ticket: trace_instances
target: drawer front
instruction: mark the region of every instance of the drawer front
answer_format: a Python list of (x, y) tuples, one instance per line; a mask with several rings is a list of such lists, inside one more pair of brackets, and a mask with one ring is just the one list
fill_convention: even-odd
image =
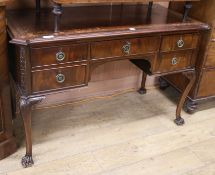
[(183, 52), (165, 53), (161, 54), (158, 60), (157, 59), (156, 67), (156, 71), (159, 72), (165, 72), (174, 71), (182, 69), (187, 69), (185, 68), (191, 67), (193, 66), (192, 55), (192, 51), (183, 51)]
[(199, 35), (197, 34), (184, 34), (182, 35), (177, 35), (163, 36), (161, 46), (161, 51), (166, 52), (170, 51), (174, 51), (186, 49), (193, 49), (197, 47)]
[(91, 44), (91, 55), (92, 59), (100, 59), (105, 58), (118, 57), (134, 55), (143, 54), (152, 53), (156, 52), (159, 48), (159, 37), (146, 37), (142, 38), (120, 40), (104, 41), (99, 42), (95, 42)]
[(81, 86), (86, 85), (86, 83), (87, 77), (86, 79), (87, 71), (87, 65), (77, 65), (79, 66), (75, 66), (60, 68), (55, 68), (47, 70), (36, 71), (32, 72), (32, 87), (34, 94), (35, 92), (44, 91), (58, 89), (69, 87)]
[(201, 81), (199, 85), (198, 97), (202, 97), (213, 96), (215, 95), (215, 69), (211, 69), (213, 70), (205, 70), (203, 73)]
[(43, 66), (55, 65), (63, 63), (73, 62), (77, 62), (85, 60), (87, 60), (88, 50), (88, 44), (73, 44), (73, 45), (54, 47), (48, 47), (32, 49), (31, 52), (31, 63), (32, 67)]

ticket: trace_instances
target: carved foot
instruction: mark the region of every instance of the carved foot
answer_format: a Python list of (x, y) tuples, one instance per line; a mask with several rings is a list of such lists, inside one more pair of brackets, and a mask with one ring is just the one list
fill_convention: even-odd
[(180, 126), (184, 124), (185, 122), (183, 118), (179, 117), (177, 117), (174, 121), (176, 125)]
[(162, 90), (164, 90), (169, 87), (169, 83), (163, 79), (161, 78), (159, 78), (159, 88)]
[(185, 104), (185, 108), (186, 112), (190, 114), (194, 114), (196, 111), (197, 107), (197, 103), (188, 99)]
[(142, 95), (145, 94), (146, 94), (146, 89), (144, 88), (140, 88), (137, 92)]
[(32, 166), (34, 163), (33, 159), (31, 155), (26, 155), (22, 158), (21, 163), (24, 168), (26, 168)]

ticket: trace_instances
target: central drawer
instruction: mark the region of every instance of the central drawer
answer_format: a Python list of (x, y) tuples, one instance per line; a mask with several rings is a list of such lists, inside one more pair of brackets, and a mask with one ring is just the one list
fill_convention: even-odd
[(49, 69), (37, 70), (32, 72), (32, 87), (33, 93), (34, 93), (42, 91), (47, 91), (57, 89), (61, 89), (69, 87), (77, 87), (87, 85), (87, 67), (86, 63), (81, 65), (69, 66), (65, 67), (61, 67)]
[(138, 55), (152, 53), (158, 51), (159, 47), (159, 42), (160, 38), (158, 37), (142, 37), (144, 38), (127, 39), (119, 40), (103, 41), (97, 42), (93, 42), (91, 45), (91, 58), (94, 59), (110, 58), (127, 56)]
[(88, 50), (88, 44), (73, 44), (69, 45), (57, 46), (51, 47), (35, 48), (31, 49), (31, 65), (33, 68), (36, 67), (47, 66), (61, 64), (65, 63), (78, 62), (82, 61), (87, 60)]

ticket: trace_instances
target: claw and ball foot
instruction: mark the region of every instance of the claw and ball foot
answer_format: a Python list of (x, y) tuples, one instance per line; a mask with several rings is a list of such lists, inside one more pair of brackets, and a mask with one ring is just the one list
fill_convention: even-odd
[(159, 88), (162, 90), (164, 90), (170, 86), (169, 83), (162, 78), (160, 76), (159, 81)]
[(183, 118), (179, 117), (174, 120), (175, 124), (179, 126), (184, 125), (185, 122)]
[(146, 94), (146, 89), (144, 88), (140, 88), (138, 91), (138, 93), (142, 95), (145, 94)]
[(26, 155), (22, 158), (21, 163), (24, 168), (26, 168), (32, 166), (34, 163), (33, 159), (31, 155)]

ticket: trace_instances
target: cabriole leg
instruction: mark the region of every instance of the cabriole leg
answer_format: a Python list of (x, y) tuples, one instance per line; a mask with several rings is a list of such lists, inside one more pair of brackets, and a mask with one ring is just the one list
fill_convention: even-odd
[(25, 168), (30, 166), (34, 164), (32, 157), (32, 147), (31, 130), (31, 106), (27, 104), (26, 104), (22, 106), (20, 111), (23, 119), (24, 128), (25, 132), (26, 144), (26, 153), (24, 157), (22, 158), (21, 162), (23, 167), (25, 167)]
[(145, 86), (147, 74), (143, 71), (142, 76), (141, 86), (139, 90), (138, 91), (141, 95), (144, 94), (146, 94), (146, 91)]
[(25, 133), (26, 141), (26, 153), (24, 157), (22, 158), (21, 163), (24, 168), (32, 166), (34, 163), (32, 156), (32, 144), (31, 127), (31, 111), (32, 105), (36, 104), (37, 103), (43, 101), (41, 100), (45, 98), (44, 96), (40, 97), (30, 98), (25, 97), (21, 97), (20, 100), (20, 112), (23, 119)]
[[(188, 76), (187, 76), (190, 80), (188, 84), (182, 94), (179, 100), (176, 111), (176, 119), (173, 121), (178, 125), (182, 125), (184, 124), (184, 120), (181, 116), (181, 111), (186, 99), (186, 98), (194, 84), (196, 79), (196, 73), (194, 72), (191, 73), (190, 72)], [(189, 73), (184, 73), (187, 74)]]

